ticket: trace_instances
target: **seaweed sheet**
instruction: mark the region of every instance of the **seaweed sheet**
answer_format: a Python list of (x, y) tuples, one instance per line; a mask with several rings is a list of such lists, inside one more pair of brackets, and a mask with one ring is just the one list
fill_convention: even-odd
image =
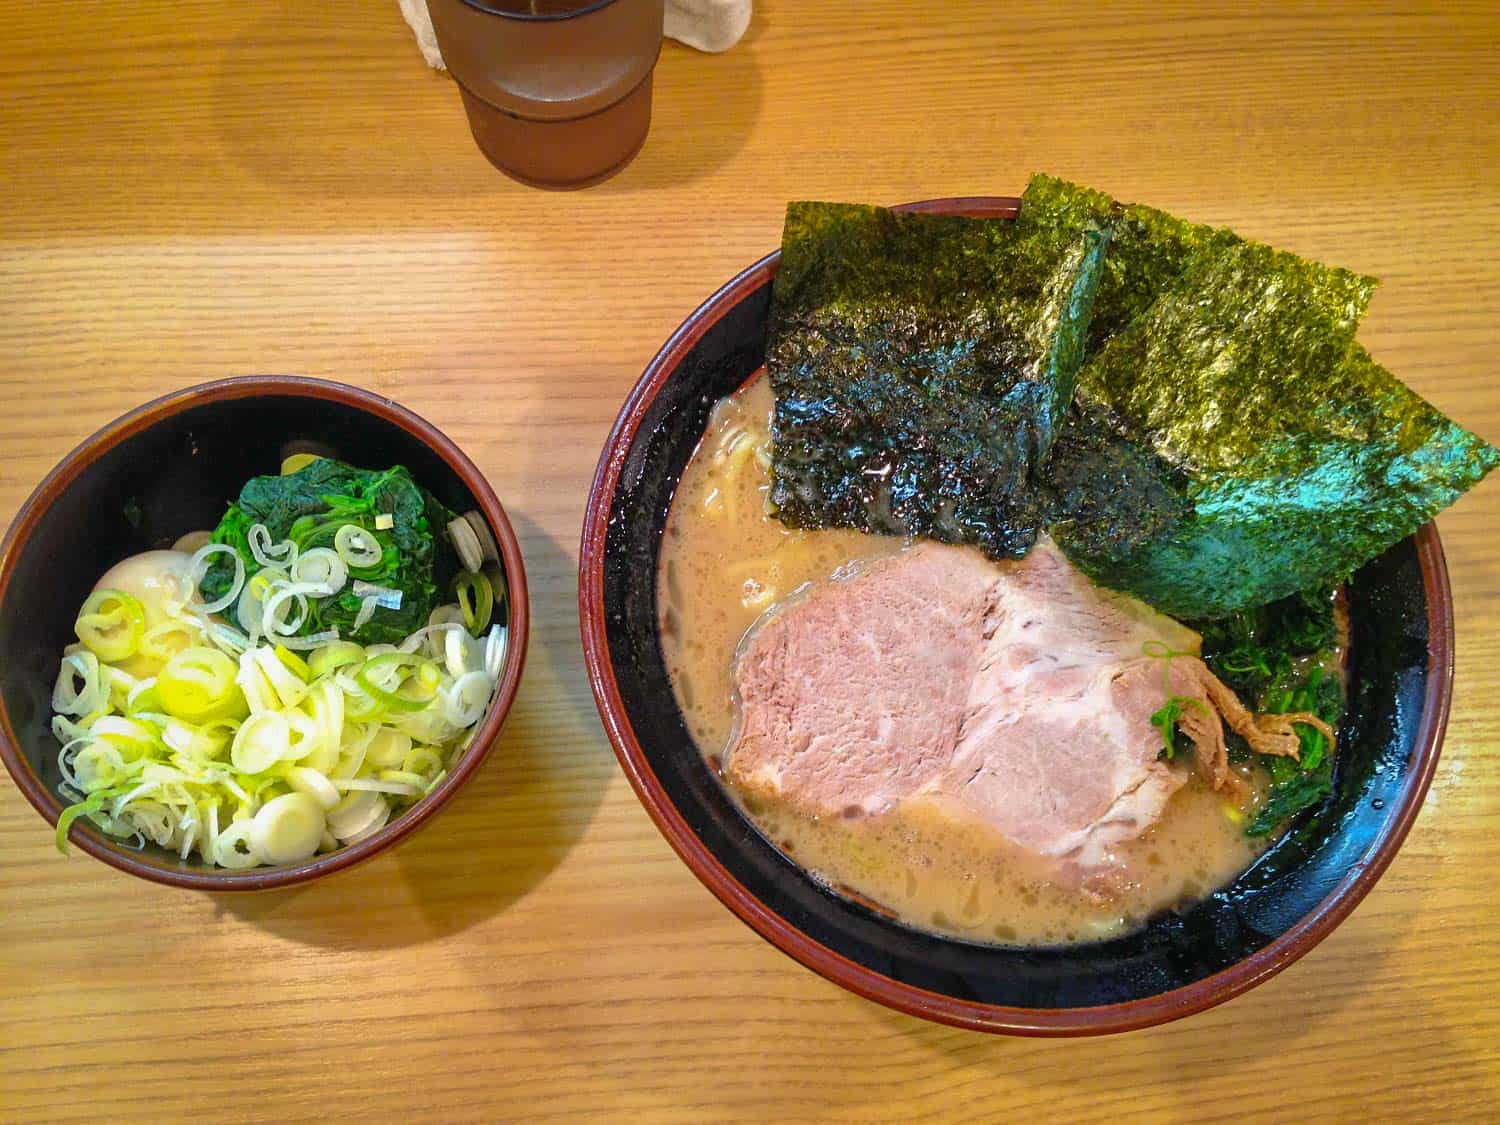
[[(1059, 487), (1051, 531), (1071, 559), (1098, 580), (1178, 617), (1213, 618), (1264, 603), (1316, 584), (1339, 580), (1435, 515), (1500, 463), (1498, 451), (1446, 418), (1374, 361), (1352, 337), (1374, 285), (1370, 279), (1324, 267), (1254, 243), (1216, 239), (1194, 252), (1187, 268), (1101, 348), (1078, 375), (1079, 412), (1050, 469), (1054, 481), (1097, 481), (1083, 501)], [(1099, 469), (1123, 465), (1112, 480)]]
[(1137, 204), (1121, 204), (1105, 193), (1043, 174), (1033, 175), (1023, 196), (1018, 226), (1050, 231), (1054, 238), (1066, 239), (1088, 229), (1108, 229), (1110, 237), (1086, 338), (1086, 357), (1093, 357), (1108, 340), (1149, 309), (1153, 302), (1182, 276), (1202, 254), (1233, 246), (1241, 241), (1232, 231), (1188, 222), (1160, 210)]
[(771, 506), (792, 527), (842, 527), (973, 544), (995, 557), (1019, 557), (1033, 545), (1045, 515), (1039, 475), (1070, 405), (1106, 238), (1088, 224), (1025, 227), (1011, 222), (897, 212), (866, 206), (803, 202), (788, 207), (780, 269), (775, 283), (767, 363), (775, 395)]

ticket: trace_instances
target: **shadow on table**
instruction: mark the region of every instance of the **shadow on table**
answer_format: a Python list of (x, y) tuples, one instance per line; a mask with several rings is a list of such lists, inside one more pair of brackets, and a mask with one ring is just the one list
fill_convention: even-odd
[(530, 519), (510, 512), (527, 563), (533, 627), (526, 671), (515, 705), (487, 761), (441, 813), (397, 849), (347, 872), (306, 886), (256, 895), (227, 895), (217, 898), (220, 910), (289, 939), (330, 948), (369, 949), (406, 946), (462, 931), (502, 912), (541, 884), (578, 842), (597, 811), (616, 766), (603, 737), (583, 668), (577, 626), (575, 565), (568, 553)]
[[(230, 43), (218, 65), (210, 108), (228, 157), (262, 180), (299, 195), (326, 198), (325, 221), (345, 211), (353, 224), (366, 222), (358, 209), (360, 200), (409, 199), (413, 208), (406, 222), (442, 221), (442, 201), (489, 196), (500, 198), (537, 191), (512, 181), (492, 167), (472, 142), (456, 83), (447, 75), (427, 68), (395, 4), (381, 5), (374, 16), (354, 16), (346, 6), (280, 2), (255, 5), (256, 15)], [(639, 158), (617, 178), (581, 194), (584, 199), (606, 192), (633, 192), (695, 181), (724, 164), (742, 148), (759, 112), (763, 92), (755, 52), (749, 47), (761, 32), (759, 13), (744, 42), (725, 54), (708, 55), (666, 40), (655, 76), (653, 129)], [(322, 53), (326, 66), (288, 68), (289, 44), (307, 58)], [(558, 195), (558, 207), (570, 207), (577, 194)]]
[(899, 1033), (908, 1043), (967, 1066), (1025, 1075), (1040, 1089), (1053, 1090), (1057, 1096), (1107, 1104), (1121, 1094), (1123, 1076), (1159, 1066), (1163, 1085), (1181, 1089), (1189, 1100), (1271, 1051), (1286, 1058), (1298, 1057), (1298, 1045), (1312, 1045), (1341, 1010), (1379, 986), (1385, 964), (1420, 918), (1423, 893), (1407, 887), (1377, 915), (1367, 906), (1340, 928), (1345, 941), (1335, 940), (1287, 968), (1278, 978), (1209, 1011), (1140, 1032), (1059, 1042), (990, 1035), (945, 1027), (898, 1013), (851, 996), (848, 1002), (864, 1007), (875, 1021)]

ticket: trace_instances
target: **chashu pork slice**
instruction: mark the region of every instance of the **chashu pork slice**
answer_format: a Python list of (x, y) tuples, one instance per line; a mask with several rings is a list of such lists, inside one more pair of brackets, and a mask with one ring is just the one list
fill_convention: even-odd
[(1144, 833), (1156, 820), (1187, 775), (1159, 761), (1163, 734), (1150, 720), (1171, 694), (1196, 699), (1199, 635), (1139, 602), (1098, 588), (1045, 539), (1022, 561), (997, 566), (984, 652), (970, 690), (951, 772), (935, 781), (935, 796), (977, 816), (1023, 850), (1090, 869), (1107, 862), (1109, 845)]
[(1148, 830), (1186, 777), (1186, 770), (1158, 760), (1163, 738), (1150, 719), (1172, 694), (1187, 698), (1183, 726), (1195, 742), (1200, 769), (1217, 785), (1234, 784), (1225, 761), (1219, 711), (1266, 743), (1291, 731), (1250, 730), (1252, 719), (1197, 658), (1198, 634), (1132, 599), (1100, 589), (1044, 538), (1024, 560), (994, 564), (970, 549), (925, 543), (872, 564), (850, 577), (821, 583), (770, 613), (746, 639), (737, 658), (738, 726), (724, 763), (733, 784), (815, 816), (878, 814), (904, 801), (930, 801), (952, 816), (975, 819), (1071, 878), (1108, 863), (1110, 845)]
[(877, 814), (931, 785), (950, 770), (985, 645), (984, 627), (995, 583), (995, 568), (976, 552), (925, 545), (874, 563), (852, 577), (821, 583), (770, 612), (744, 642), (736, 660), (737, 731), (724, 766), (741, 791), (780, 799), (814, 816)]

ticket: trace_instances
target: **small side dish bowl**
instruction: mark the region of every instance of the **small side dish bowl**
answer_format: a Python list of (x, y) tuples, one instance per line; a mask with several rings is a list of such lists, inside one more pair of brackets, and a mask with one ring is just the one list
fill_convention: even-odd
[[(1349, 714), (1343, 725), (1334, 794), (1325, 806), (1302, 817), (1234, 883), (1182, 913), (1167, 912), (1136, 933), (1091, 945), (1046, 950), (975, 945), (910, 930), (820, 886), (767, 842), (739, 813), (697, 751), (674, 698), (659, 640), (655, 579), (664, 524), (679, 478), (706, 428), (713, 404), (755, 375), (765, 361), (768, 310), (779, 255), (771, 254), (734, 279), (697, 310), (665, 344), (627, 400), (604, 449), (585, 518), (580, 563), (581, 624), (589, 675), (604, 725), (636, 793), (662, 833), (699, 879), (748, 925), (799, 962), (862, 996), (927, 1019), (990, 1032), (1041, 1035), (1097, 1034), (1139, 1028), (1190, 1015), (1236, 996), (1285, 968), (1331, 932), (1370, 890), (1396, 853), (1420, 809), (1438, 759), (1451, 696), (1453, 633), (1448, 579), (1438, 535), (1431, 523), (1360, 570), (1347, 585), (1351, 621)], [(1004, 219), (1017, 214), (1017, 199), (948, 199), (910, 205), (916, 209)]]
[(499, 500), (474, 464), (436, 427), (385, 397), (342, 384), (294, 376), (248, 376), (195, 386), (152, 401), (107, 425), (70, 452), (43, 480), (21, 508), (0, 546), (0, 749), (0, 756), (22, 794), (54, 826), (63, 808), (58, 796), (58, 745), (49, 728), (51, 691), (61, 650), (72, 641), (75, 614), (99, 576), (126, 555), (169, 544), (187, 531), (214, 526), (248, 477), (277, 471), (282, 447), (292, 441), (314, 442), (357, 466), (403, 465), (452, 511), (480, 513), (495, 539), (509, 590), (509, 645), (502, 676), (469, 748), (433, 791), (383, 828), (360, 841), (300, 863), (232, 871), (183, 860), (153, 845), (135, 851), (79, 820), (69, 832), (72, 845), (122, 871), (162, 884), (208, 891), (261, 890), (299, 884), (354, 865), (394, 845), (435, 816), (479, 768), (501, 729), (518, 689), (526, 654), (529, 616), (525, 573), (518, 542)]

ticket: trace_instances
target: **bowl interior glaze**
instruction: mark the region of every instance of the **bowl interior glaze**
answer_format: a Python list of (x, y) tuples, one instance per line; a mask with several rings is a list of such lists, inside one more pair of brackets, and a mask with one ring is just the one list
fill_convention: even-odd
[[(585, 646), (598, 702), (618, 754), (644, 805), (689, 866), (738, 915), (793, 957), (852, 990), (913, 1014), (983, 1030), (1046, 1034), (1098, 1033), (1162, 1022), (1218, 1003), (1269, 976), (1311, 947), (1347, 914), (1388, 863), (1415, 816), (1436, 762), (1451, 682), (1451, 619), (1441, 547), (1431, 525), (1363, 568), (1350, 582), (1352, 695), (1341, 741), (1335, 796), (1324, 809), (1305, 817), (1232, 885), (1183, 914), (1167, 913), (1134, 935), (1084, 947), (1041, 950), (978, 946), (913, 932), (824, 889), (778, 852), (742, 817), (696, 750), (674, 699), (658, 640), (655, 574), (664, 520), (680, 475), (704, 431), (712, 404), (744, 383), (763, 365), (774, 254), (736, 279), (701, 308), (665, 346), (628, 402), (602, 459), (584, 531), (580, 586)], [(954, 200), (920, 206), (1002, 217), (1014, 214), (1015, 200)]]
[(50, 731), (50, 696), (62, 647), (76, 639), (71, 628), (78, 609), (101, 574), (117, 561), (136, 552), (166, 546), (191, 529), (213, 528), (248, 477), (279, 472), (280, 450), (288, 441), (314, 441), (361, 468), (403, 464), (452, 511), (484, 511), (505, 556), (507, 577), (519, 603), (519, 635), (512, 631), (512, 656), (472, 750), (438, 790), (372, 838), (303, 864), (229, 872), (180, 859), (152, 845), (139, 852), (121, 847), (79, 821), (72, 839), (100, 857), (157, 881), (216, 889), (249, 889), (298, 882), (374, 854), (429, 817), (484, 755), (514, 692), (525, 648), (526, 606), (524, 578), (514, 537), (495, 497), (471, 463), (430, 425), (387, 400), (341, 385), (314, 380), (251, 377), (210, 384), (161, 399), (111, 424), (71, 453), (35, 491), (11, 527), (0, 563), (0, 723), (22, 762), (7, 762), (25, 792), (39, 778), (44, 794), (26, 793), (50, 821), (57, 817), (58, 744)]

